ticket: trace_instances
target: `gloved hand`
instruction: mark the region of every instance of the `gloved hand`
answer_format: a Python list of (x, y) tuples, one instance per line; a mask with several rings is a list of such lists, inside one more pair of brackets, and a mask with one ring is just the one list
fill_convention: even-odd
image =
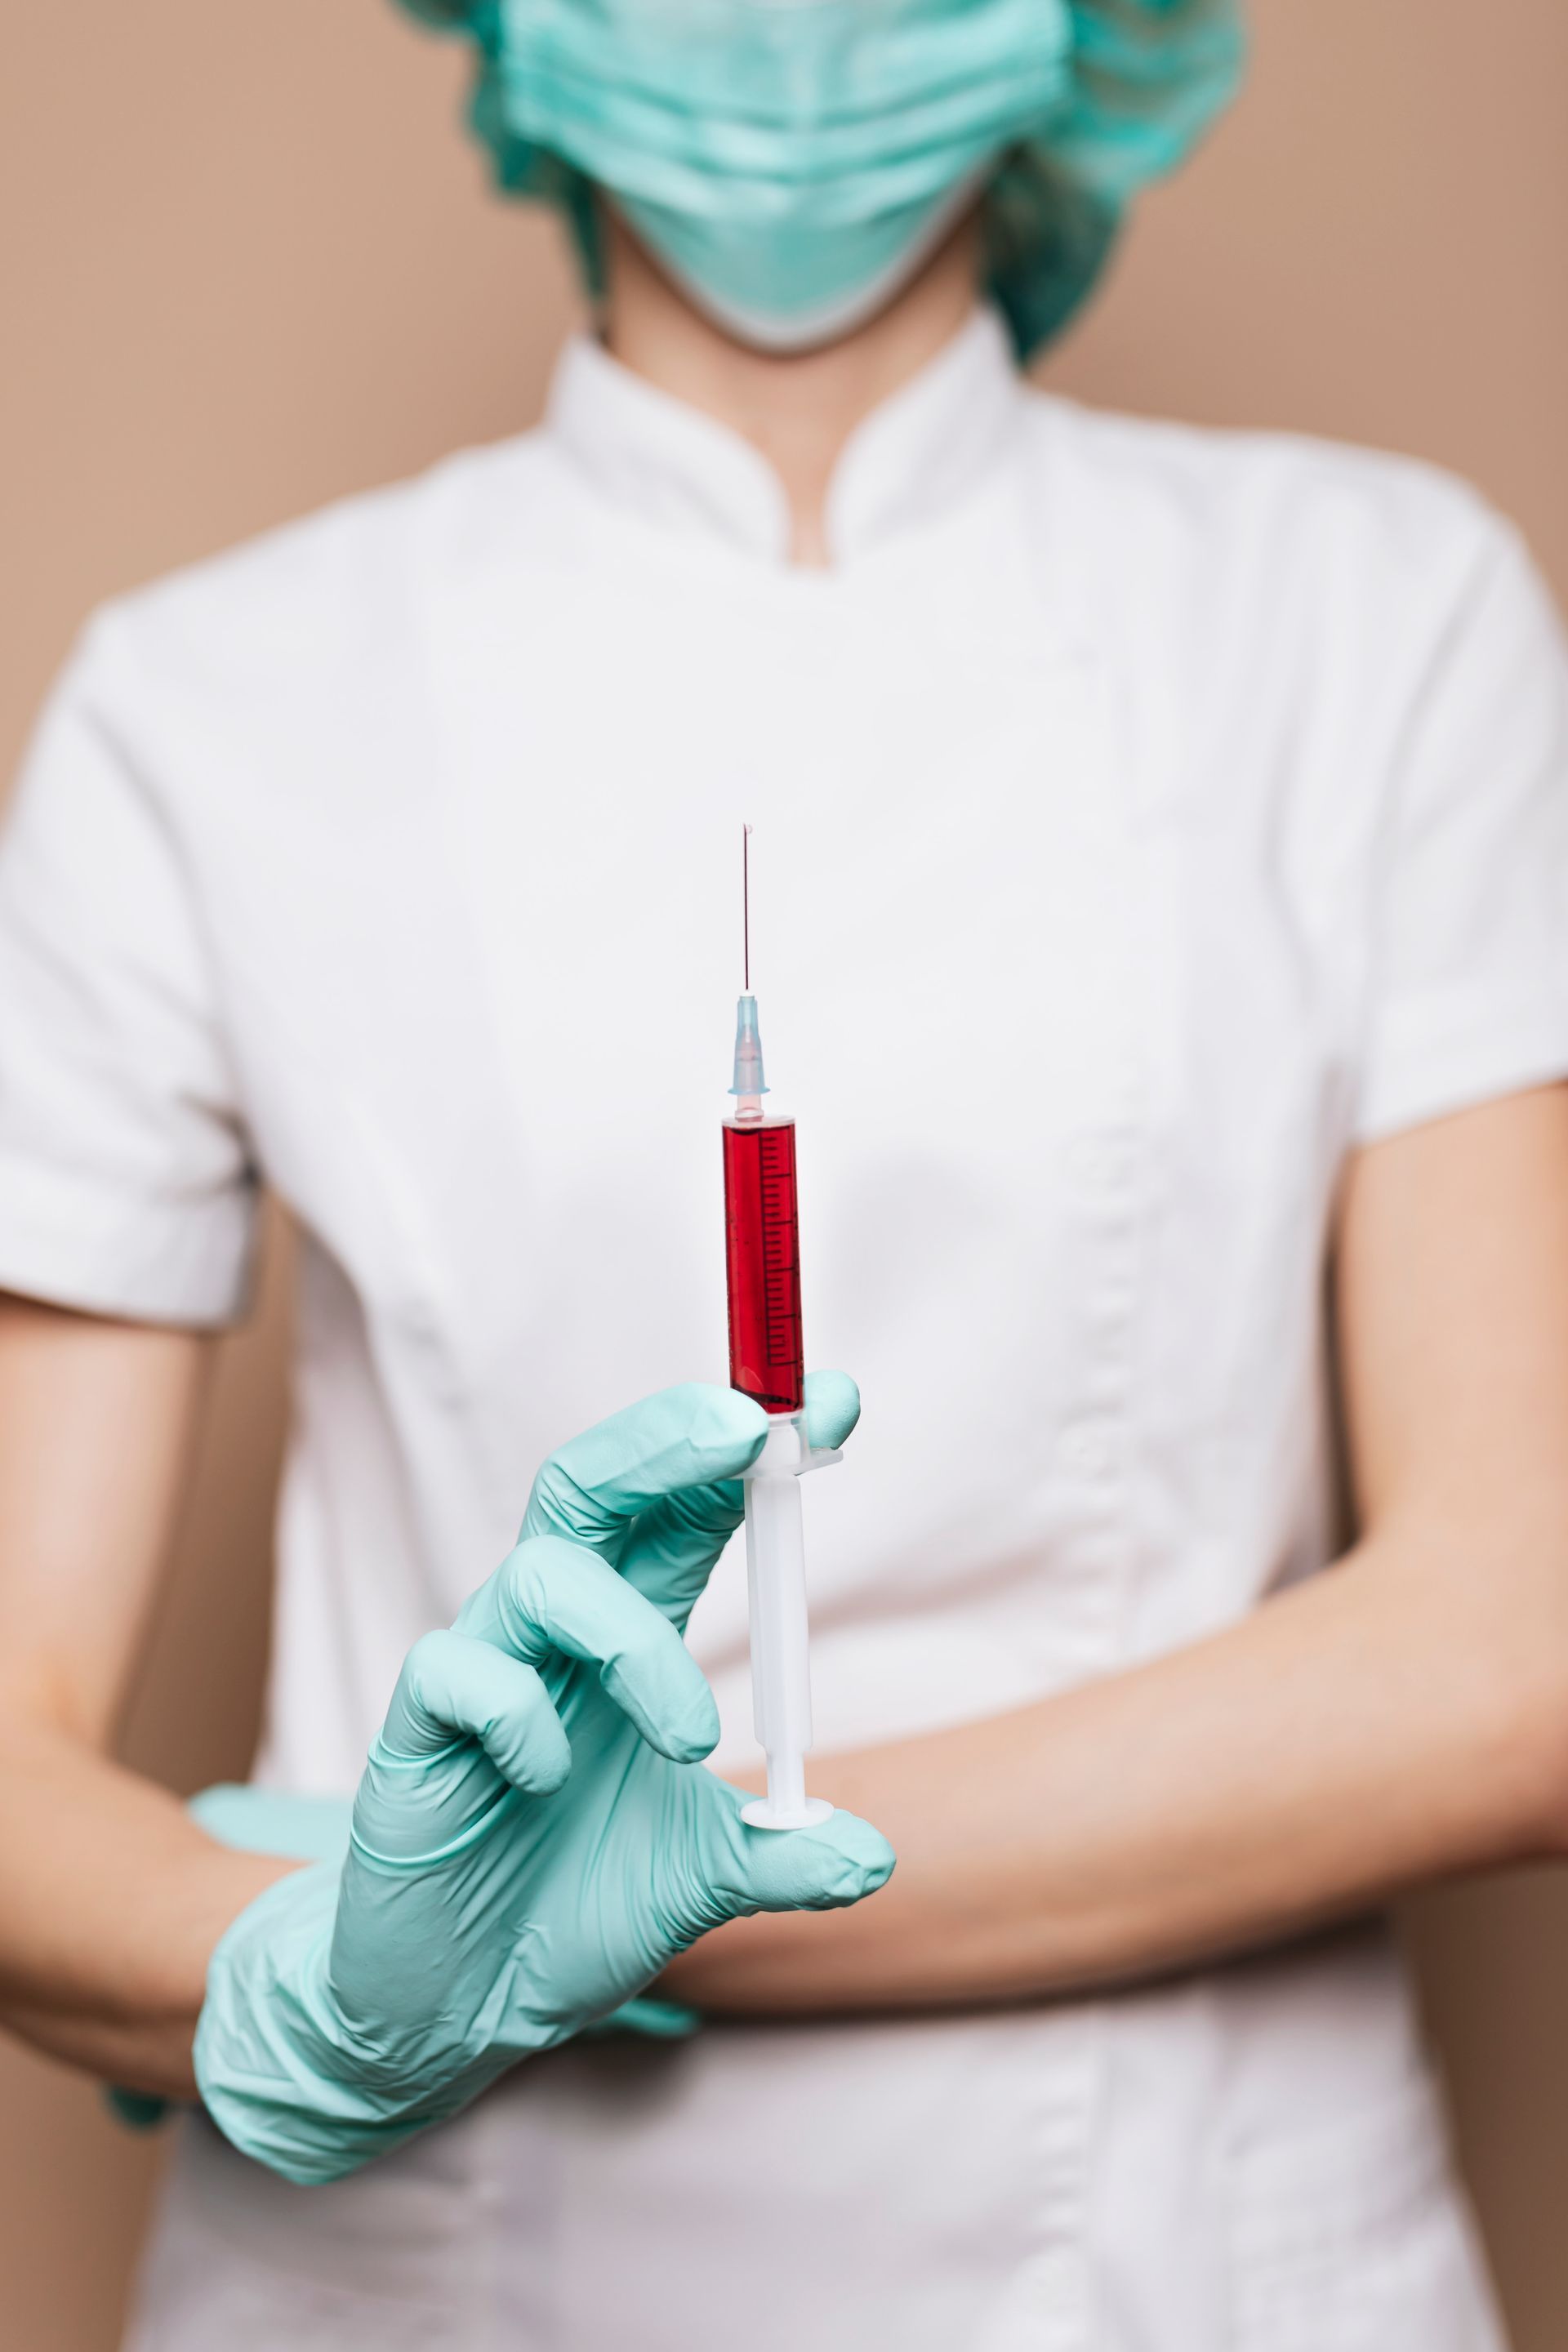
[[(893, 1854), (874, 1829), (842, 1812), (810, 1830), (781, 1834), (745, 1826), (740, 1795), (698, 1764), (718, 1737), (717, 1710), (679, 1632), (742, 1510), (739, 1474), (761, 1449), (765, 1416), (735, 1391), (691, 1385), (662, 1392), (571, 1442), (539, 1473), (519, 1545), (445, 1632), (426, 1636), (409, 1654), (355, 1798), (347, 1858), (292, 1874), (264, 1892), (235, 1921), (214, 1951), (195, 2045), (195, 2072), (206, 2108), (234, 2144), (300, 2182), (333, 2179), (463, 2106), (510, 2065), (605, 2017), (712, 1926), (759, 1910), (838, 1907), (876, 1890), (892, 1871)], [(827, 1374), (807, 1387), (812, 1443), (839, 1444), (858, 1412), (853, 1384)]]

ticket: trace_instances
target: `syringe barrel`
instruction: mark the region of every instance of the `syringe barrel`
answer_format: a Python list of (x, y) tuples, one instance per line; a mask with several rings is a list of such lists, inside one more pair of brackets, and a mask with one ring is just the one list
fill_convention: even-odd
[(805, 1400), (795, 1124), (787, 1118), (726, 1119), (722, 1128), (731, 1383), (774, 1415), (799, 1412)]
[(745, 1480), (745, 1517), (754, 1728), (758, 1742), (773, 1766), (794, 1779), (813, 1739), (800, 1468), (805, 1438), (797, 1419), (790, 1415), (773, 1421), (763, 1452)]

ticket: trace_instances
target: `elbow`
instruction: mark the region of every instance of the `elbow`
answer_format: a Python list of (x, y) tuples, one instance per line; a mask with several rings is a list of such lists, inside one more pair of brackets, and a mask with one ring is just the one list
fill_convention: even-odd
[(1516, 1509), (1454, 1520), (1387, 1555), (1397, 1574), (1402, 1670), (1394, 1681), (1424, 1718), (1422, 1788), (1410, 1792), (1425, 1817), (1418, 1837), (1439, 1873), (1568, 1856), (1568, 1497), (1553, 1490), (1545, 1507), (1515, 1497)]
[(1525, 1660), (1517, 1659), (1498, 1674), (1482, 1739), (1481, 1784), (1489, 1792), (1495, 1839), (1501, 1851), (1489, 1858), (1504, 1860), (1546, 1860), (1568, 1857), (1568, 1622), (1563, 1623)]
[(1523, 1853), (1530, 1859), (1568, 1860), (1568, 1691), (1563, 1692), (1554, 1722), (1538, 1727), (1534, 1735), (1535, 1764), (1531, 1801), (1524, 1815)]
[(102, 1755), (111, 1752), (115, 1725), (111, 1694), (94, 1694), (84, 1688), (70, 1661), (51, 1650), (37, 1651), (15, 1647), (0, 1663), (0, 1740), (34, 1751), (42, 1744), (57, 1748), (62, 1744)]

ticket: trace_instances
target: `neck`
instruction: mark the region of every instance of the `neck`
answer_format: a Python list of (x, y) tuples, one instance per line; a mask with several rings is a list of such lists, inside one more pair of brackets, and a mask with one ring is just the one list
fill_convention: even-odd
[(602, 326), (605, 346), (617, 360), (659, 389), (715, 418), (751, 443), (776, 472), (790, 503), (793, 561), (808, 567), (826, 564), (825, 510), (829, 482), (847, 440), (863, 418), (921, 369), (958, 332), (974, 310), (978, 238), (973, 222), (963, 224), (900, 296), (877, 316), (838, 341), (800, 353), (764, 353), (738, 342), (698, 311), (664, 275), (614, 214), (606, 211), (610, 287)]

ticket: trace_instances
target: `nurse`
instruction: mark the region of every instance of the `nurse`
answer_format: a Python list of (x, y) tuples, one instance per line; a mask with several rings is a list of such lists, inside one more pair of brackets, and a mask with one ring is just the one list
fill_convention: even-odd
[[(543, 426), (128, 598), (93, 621), (40, 726), (0, 869), (0, 1988), (12, 2028), (121, 2084), (189, 2099), (129, 2342), (140, 2352), (384, 2345), (678, 2352), (1496, 2352), (1502, 2342), (1384, 1906), (1408, 1885), (1568, 1845), (1568, 692), (1556, 625), (1516, 535), (1459, 484), (1386, 457), (1096, 416), (1028, 390), (1016, 369), (1088, 289), (1136, 184), (1175, 159), (1234, 84), (1237, 27), (1219, 0), (892, 0), (886, 7), (448, 0), (430, 13), (478, 42), (477, 122), (508, 184), (567, 209), (599, 304), (599, 333), (564, 352)], [(756, 1430), (745, 1403), (705, 1385), (722, 1321), (712, 1122), (734, 990), (732, 845), (742, 815), (766, 845), (753, 928), (773, 1069), (802, 1118), (813, 1347), (856, 1368), (869, 1407), (847, 1471), (812, 1497), (817, 1787), (845, 1810), (811, 1838), (749, 1837), (735, 1818), (749, 1753), (743, 1592), (721, 1551)], [(258, 1184), (287, 1201), (301, 1234), (297, 1382), (260, 1793), (183, 1811), (105, 1760), (110, 1725), (183, 1481), (212, 1330), (241, 1314)], [(852, 1387), (821, 1377), (816, 1429), (847, 1433)]]

